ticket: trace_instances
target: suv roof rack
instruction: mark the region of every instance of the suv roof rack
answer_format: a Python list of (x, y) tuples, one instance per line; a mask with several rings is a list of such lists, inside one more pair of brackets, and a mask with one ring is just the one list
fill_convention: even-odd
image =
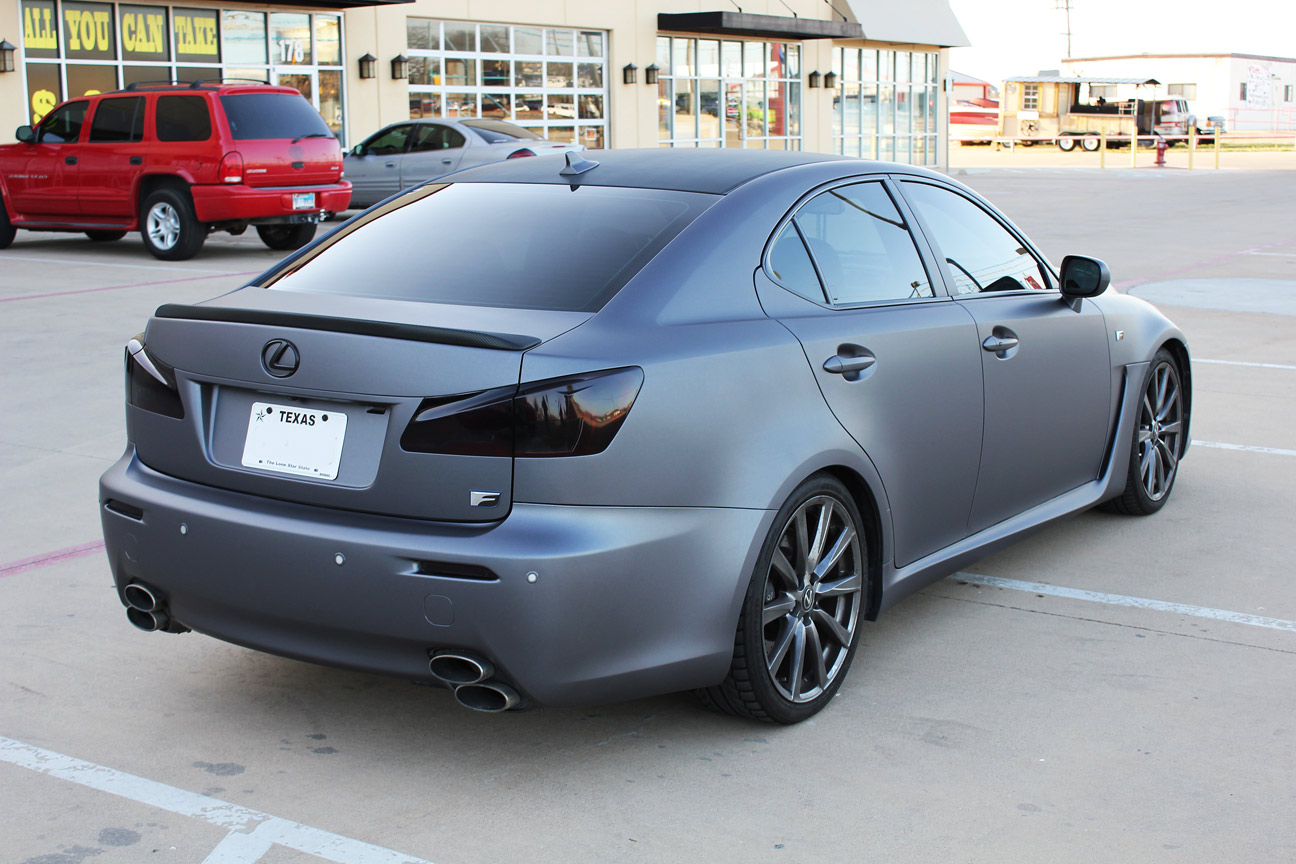
[(136, 91), (142, 89), (158, 88), (195, 89), (216, 88), (227, 82), (258, 84), (269, 86), (269, 82), (261, 79), (239, 78), (214, 78), (191, 81), (171, 80), (138, 81), (127, 84), (123, 91)]

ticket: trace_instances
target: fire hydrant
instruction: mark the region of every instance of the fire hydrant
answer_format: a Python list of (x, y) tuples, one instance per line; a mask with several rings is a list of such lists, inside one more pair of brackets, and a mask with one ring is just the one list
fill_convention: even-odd
[(1166, 166), (1165, 153), (1168, 147), (1168, 143), (1163, 136), (1158, 135), (1155, 143), (1156, 149), (1156, 156), (1155, 165), (1161, 167)]

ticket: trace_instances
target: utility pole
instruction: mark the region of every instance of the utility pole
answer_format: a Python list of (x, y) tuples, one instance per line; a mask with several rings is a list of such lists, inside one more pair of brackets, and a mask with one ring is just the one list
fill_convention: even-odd
[(1070, 14), (1072, 7), (1072, 0), (1055, 0), (1055, 9), (1064, 11), (1066, 16), (1066, 29), (1065, 33), (1067, 41), (1066, 57), (1069, 59), (1072, 55), (1071, 46), (1071, 25)]

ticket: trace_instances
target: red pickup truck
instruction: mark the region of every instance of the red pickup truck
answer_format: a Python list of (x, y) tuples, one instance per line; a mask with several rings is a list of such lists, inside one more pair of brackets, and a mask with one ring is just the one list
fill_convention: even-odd
[(133, 84), (124, 90), (72, 99), (54, 108), (36, 127), (18, 127), (16, 144), (0, 146), (0, 250), (11, 244), (17, 230), (84, 232), (93, 241), (119, 240), (129, 231), (140, 230), (146, 248), (160, 260), (181, 260), (195, 256), (212, 230), (240, 234), (251, 224), (270, 249), (296, 249), (313, 239), (317, 222), (348, 206), (352, 185), (343, 178), (341, 146), (315, 109), (294, 89), (251, 82), (212, 81), (187, 84)]

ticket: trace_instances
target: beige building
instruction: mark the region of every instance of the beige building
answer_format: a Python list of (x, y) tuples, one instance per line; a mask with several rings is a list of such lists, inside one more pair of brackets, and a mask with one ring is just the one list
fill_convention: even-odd
[(116, 89), (138, 81), (252, 78), (295, 86), (315, 105), (346, 147), (387, 124), (412, 117), (496, 117), (534, 129), (552, 139), (599, 147), (737, 147), (835, 152), (934, 166), (946, 164), (948, 51), (968, 42), (945, 0), (884, 4), (854, 0), (746, 0), (741, 4), (660, 0), (651, 4), (628, 0), (316, 0), (312, 3), (112, 2), (108, 0), (0, 0), (0, 36), (13, 50), (0, 50), (0, 70), (11, 57), (12, 71), (0, 71), (0, 138), (8, 141), (17, 126), (36, 122), (63, 98)]

